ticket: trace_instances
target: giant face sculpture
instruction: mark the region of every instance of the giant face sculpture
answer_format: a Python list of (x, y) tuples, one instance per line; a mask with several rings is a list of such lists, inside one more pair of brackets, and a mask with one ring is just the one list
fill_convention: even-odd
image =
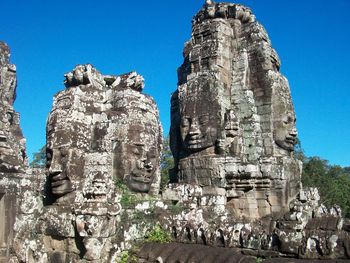
[[(113, 167), (115, 175), (125, 183), (131, 191), (144, 193), (148, 193), (152, 190), (152, 186), (159, 178), (159, 169), (161, 146), (161, 130), (156, 112), (150, 104), (143, 104), (143, 109), (138, 107), (142, 99), (139, 101), (129, 98), (132, 108), (126, 109), (129, 122), (124, 128), (120, 127), (119, 134), (124, 131), (124, 135), (117, 137), (113, 147), (114, 155)], [(146, 98), (142, 94), (141, 98)], [(145, 110), (145, 105), (149, 110)]]
[(122, 178), (131, 191), (146, 193), (150, 191), (151, 185), (153, 181), (156, 168), (159, 164), (159, 152), (156, 147), (150, 147), (141, 141), (137, 142), (133, 141), (131, 142), (116, 142), (114, 150), (115, 152), (115, 164), (117, 168), (117, 173), (119, 178)]
[(75, 195), (75, 191), (78, 187), (82, 177), (83, 177), (84, 157), (84, 152), (86, 152), (89, 144), (89, 137), (88, 133), (90, 130), (87, 124), (81, 122), (72, 120), (72, 112), (70, 108), (70, 105), (65, 102), (69, 96), (66, 96), (66, 92), (63, 92), (57, 96), (55, 108), (50, 113), (47, 124), (47, 139), (46, 148), (47, 156), (48, 180), (50, 191), (54, 198), (54, 201), (58, 203), (74, 199)]
[(280, 82), (283, 84), (277, 89), (275, 89), (275, 95), (272, 102), (273, 110), (273, 127), (274, 129), (273, 134), (275, 143), (281, 148), (288, 151), (293, 151), (294, 147), (297, 142), (296, 117), (291, 99), (289, 90), (288, 83), (284, 82)]
[(281, 115), (274, 119), (274, 139), (276, 144), (280, 147), (284, 149), (289, 151), (293, 151), (294, 147), (297, 142), (297, 131), (295, 126), (296, 122), (296, 118), (294, 112), (289, 111)]
[(217, 101), (212, 98), (216, 96), (209, 91), (208, 83), (206, 83), (203, 89), (198, 91), (191, 96), (182, 97), (180, 104), (181, 106), (181, 117), (180, 132), (184, 149), (191, 152), (200, 151), (210, 147), (215, 146), (220, 130), (221, 125), (220, 108)]
[[(160, 153), (157, 147), (159, 143), (155, 135), (151, 132), (144, 129), (138, 125), (132, 125), (128, 131), (130, 136), (135, 135), (131, 140), (125, 141), (116, 141), (114, 149), (114, 161), (115, 167), (118, 178), (122, 179), (132, 191), (146, 193), (150, 191), (151, 185), (153, 182), (156, 170), (159, 165), (159, 159)], [(148, 141), (143, 140), (147, 137), (148, 137)]]

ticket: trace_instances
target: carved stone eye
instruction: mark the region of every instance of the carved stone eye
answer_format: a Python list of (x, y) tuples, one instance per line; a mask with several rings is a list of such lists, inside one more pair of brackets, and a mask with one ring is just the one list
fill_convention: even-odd
[(53, 158), (53, 153), (51, 149), (47, 149), (46, 152), (46, 161), (47, 159), (46, 163), (46, 167), (49, 168), (51, 166), (52, 156)]
[(135, 146), (131, 146), (130, 149), (130, 153), (131, 153), (137, 156), (141, 156), (142, 154), (142, 149), (138, 148), (140, 147)]
[(10, 124), (13, 124), (13, 114), (10, 112), (7, 113), (7, 118)]
[(149, 158), (156, 158), (157, 157), (156, 150), (155, 148), (151, 148), (148, 153), (147, 156)]
[(181, 126), (184, 127), (188, 127), (190, 124), (190, 119), (188, 118), (183, 118), (181, 122)]
[(199, 124), (205, 124), (209, 122), (209, 115), (203, 115), (201, 116), (200, 116), (199, 120)]
[(66, 161), (68, 154), (68, 149), (60, 149), (60, 153), (61, 161)]

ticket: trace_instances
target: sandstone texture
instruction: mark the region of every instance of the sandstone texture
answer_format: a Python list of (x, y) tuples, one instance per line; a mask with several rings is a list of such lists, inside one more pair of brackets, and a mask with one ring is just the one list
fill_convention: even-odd
[(13, 229), (16, 215), (19, 211), (19, 199), (21, 195), (21, 181), (27, 168), (27, 161), (25, 149), (25, 140), (19, 125), (19, 115), (14, 109), (13, 105), (16, 98), (16, 89), (17, 85), (16, 70), (16, 66), (10, 63), (10, 52), (9, 48), (4, 42), (0, 42), (0, 114), (0, 202), (0, 261), (9, 255), (14, 235)]
[(192, 38), (184, 45), (184, 62), (178, 70), (179, 86), (172, 98), (171, 146), (176, 162), (174, 182), (193, 184), (224, 193), (227, 205), (232, 207), (237, 215), (252, 218), (257, 218), (284, 211), (288, 206), (289, 202), (297, 196), (300, 188), (301, 163), (292, 157), (297, 134), (295, 124), (296, 119), (287, 79), (279, 72), (280, 64), (278, 56), (273, 48), (265, 30), (248, 8), (236, 4), (210, 3), (205, 5), (193, 19)]
[(0, 125), (0, 262), (33, 262), (48, 263), (79, 262), (92, 263), (115, 262), (262, 262), (319, 262), (350, 262), (350, 221), (342, 217), (341, 209), (336, 206), (328, 208), (321, 204), (318, 189), (301, 187), (302, 164), (294, 158), (294, 146), (297, 140), (296, 119), (288, 81), (280, 72), (280, 61), (263, 26), (258, 22), (249, 8), (234, 3), (217, 3), (207, 0), (193, 19), (191, 39), (185, 43), (183, 63), (178, 70), (178, 87), (171, 97), (170, 147), (176, 164), (170, 172), (170, 183), (160, 189), (161, 175), (162, 129), (156, 104), (151, 97), (143, 93), (144, 78), (135, 72), (118, 75), (102, 75), (92, 64), (78, 65), (64, 76), (65, 88), (54, 96), (52, 108), (48, 116), (46, 128), (46, 168), (38, 169), (28, 167), (25, 151), (25, 141), (19, 126), (19, 115), (12, 109), (16, 92), (16, 67), (9, 63), (9, 48), (0, 41), (0, 108), (1, 114)]
[(140, 92), (144, 86), (144, 79), (134, 71), (120, 76), (102, 75), (91, 65), (86, 65), (78, 65), (70, 72), (65, 75), (65, 89), (55, 95), (52, 109), (47, 120), (47, 172), (43, 210), (39, 217), (35, 216), (33, 220), (35, 227), (35, 238), (22, 231), (17, 240), (19, 258), (27, 262), (110, 262), (119, 246), (112, 244), (118, 242), (118, 231), (122, 226), (120, 215), (122, 210), (121, 201), (121, 190), (117, 186), (122, 185), (129, 191), (148, 196), (158, 195), (160, 182), (160, 155), (162, 147), (162, 129), (160, 125), (158, 110), (152, 98)]
[(52, 110), (49, 116), (47, 124), (47, 163), (49, 175), (49, 193), (55, 203), (65, 203), (71, 201), (81, 202), (90, 199), (102, 201), (114, 200), (113, 189), (108, 189), (113, 183), (113, 177), (124, 182), (132, 191), (147, 193), (158, 193), (160, 178), (160, 158), (162, 135), (158, 110), (152, 98), (141, 93), (144, 83), (143, 78), (135, 72), (130, 73), (120, 76), (103, 76), (94, 68), (90, 65), (78, 65), (73, 71), (65, 75), (66, 79), (65, 83), (67, 88), (55, 96)]
[(14, 110), (13, 105), (16, 98), (17, 77), (16, 76), (16, 66), (9, 62), (10, 53), (9, 48), (4, 42), (0, 42), (0, 94), (1, 98), (0, 105), (1, 114), (0, 125), (0, 171), (8, 173), (20, 173), (25, 171), (27, 162), (25, 150), (25, 140), (19, 125), (19, 114)]

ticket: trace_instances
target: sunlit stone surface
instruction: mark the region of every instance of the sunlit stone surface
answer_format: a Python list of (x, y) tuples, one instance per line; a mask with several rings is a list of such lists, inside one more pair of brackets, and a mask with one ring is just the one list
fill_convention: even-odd
[(235, 210), (237, 216), (256, 218), (286, 210), (290, 201), (296, 197), (300, 189), (301, 164), (292, 156), (296, 141), (295, 114), (287, 80), (279, 73), (280, 62), (264, 28), (256, 21), (255, 17), (248, 8), (236, 4), (215, 3), (209, 0), (193, 19), (192, 38), (184, 45), (184, 62), (178, 70), (179, 86), (172, 98), (171, 146), (175, 159), (175, 182), (194, 184), (223, 190), (227, 199), (226, 204)]

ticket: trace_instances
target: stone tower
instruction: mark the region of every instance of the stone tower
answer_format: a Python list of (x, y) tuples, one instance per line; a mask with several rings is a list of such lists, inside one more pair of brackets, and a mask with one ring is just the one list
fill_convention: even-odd
[(295, 124), (295, 114), (291, 98), (288, 82), (280, 72), (280, 61), (265, 30), (248, 8), (237, 4), (206, 2), (203, 7), (193, 18), (191, 39), (184, 44), (184, 61), (178, 70), (178, 88), (173, 94), (171, 102), (171, 147), (175, 160), (175, 182), (197, 185), (212, 188), (225, 193), (226, 205), (234, 210), (239, 215), (255, 218), (286, 210), (290, 201), (299, 193), (300, 187), (301, 164), (292, 157), (297, 134)]
[(162, 133), (157, 106), (152, 98), (142, 93), (144, 78), (133, 71), (119, 76), (103, 75), (90, 64), (76, 66), (71, 72), (65, 75), (65, 89), (55, 95), (52, 109), (48, 117), (46, 134), (47, 164), (48, 171), (47, 184), (47, 201), (49, 205), (45, 207), (45, 214), (42, 218), (42, 237), (53, 241), (58, 235), (62, 243), (53, 242), (44, 248), (51, 262), (62, 262), (80, 259), (96, 262), (106, 262), (113, 248), (110, 244), (111, 240), (115, 241), (120, 223), (121, 200), (121, 190), (116, 186), (122, 184), (130, 190), (144, 196), (158, 194), (160, 182), (160, 156), (162, 145)]
[(17, 77), (16, 76), (16, 66), (9, 63), (10, 51), (8, 46), (4, 42), (0, 42), (0, 263), (3, 257), (8, 256), (12, 243), (14, 235), (13, 225), (14, 225), (16, 214), (19, 210), (20, 194), (20, 181), (24, 176), (25, 172), (28, 167), (25, 146), (25, 141), (19, 123), (19, 114), (14, 109), (13, 105), (16, 98)]

